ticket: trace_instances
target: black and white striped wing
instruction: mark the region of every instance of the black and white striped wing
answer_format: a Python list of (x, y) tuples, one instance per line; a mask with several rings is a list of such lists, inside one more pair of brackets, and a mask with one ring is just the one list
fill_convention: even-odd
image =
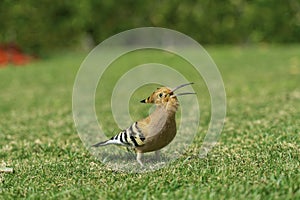
[(136, 147), (138, 147), (144, 145), (145, 138), (141, 130), (138, 126), (138, 123), (136, 122), (134, 123), (127, 129), (126, 130), (128, 140), (128, 143), (132, 144), (131, 145), (131, 146)]
[(95, 147), (103, 146), (111, 144), (127, 146), (132, 147), (138, 147), (144, 145), (144, 142), (145, 138), (140, 129), (137, 122), (134, 122), (130, 127), (125, 130), (122, 131), (113, 137), (106, 141), (95, 144), (95, 145), (92, 146)]

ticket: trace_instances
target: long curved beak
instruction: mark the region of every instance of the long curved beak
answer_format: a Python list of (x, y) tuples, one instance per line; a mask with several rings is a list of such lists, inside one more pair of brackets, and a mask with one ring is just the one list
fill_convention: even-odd
[(182, 93), (174, 94), (174, 96), (179, 96), (193, 94), (197, 94), (193, 92), (184, 92), (186, 93)]
[(171, 90), (173, 92), (179, 89), (188, 85), (195, 84), (192, 82), (190, 83), (188, 83), (180, 85), (176, 87)]

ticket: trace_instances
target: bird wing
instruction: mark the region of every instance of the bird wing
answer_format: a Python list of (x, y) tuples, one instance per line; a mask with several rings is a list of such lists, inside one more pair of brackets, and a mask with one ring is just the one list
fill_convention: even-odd
[(139, 122), (135, 122), (129, 127), (127, 129), (123, 130), (116, 135), (105, 141), (92, 145), (92, 147), (96, 147), (109, 145), (112, 144), (124, 146), (138, 147), (144, 145), (145, 136), (143, 134), (142, 130), (139, 128), (138, 123)]
[(127, 141), (133, 145), (135, 147), (144, 145), (145, 136), (140, 124), (138, 123), (140, 122), (134, 122), (130, 127), (125, 130), (127, 134)]

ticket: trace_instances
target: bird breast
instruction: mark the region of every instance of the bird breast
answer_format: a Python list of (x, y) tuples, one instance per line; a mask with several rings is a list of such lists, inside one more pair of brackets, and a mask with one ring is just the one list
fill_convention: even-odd
[(148, 117), (150, 118), (149, 123), (147, 128), (147, 132), (143, 146), (136, 148), (137, 151), (142, 153), (147, 152), (159, 150), (169, 144), (174, 138), (176, 134), (176, 128), (175, 113), (169, 114), (171, 113), (165, 112), (154, 112)]

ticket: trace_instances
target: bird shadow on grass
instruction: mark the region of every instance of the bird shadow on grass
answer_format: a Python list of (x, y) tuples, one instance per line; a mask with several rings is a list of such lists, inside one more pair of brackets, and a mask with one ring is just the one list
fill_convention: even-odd
[(102, 149), (102, 151), (97, 151), (93, 152), (94, 156), (105, 165), (106, 168), (115, 171), (125, 172), (132, 173), (141, 173), (154, 171), (166, 166), (168, 164), (176, 159), (176, 156), (170, 154), (170, 155), (166, 153), (161, 153), (159, 160), (157, 160), (157, 159), (154, 152), (146, 153), (143, 156), (142, 161), (144, 165), (145, 166), (142, 166), (137, 162), (135, 153), (121, 150), (117, 151), (115, 150), (111, 151), (107, 149)]

